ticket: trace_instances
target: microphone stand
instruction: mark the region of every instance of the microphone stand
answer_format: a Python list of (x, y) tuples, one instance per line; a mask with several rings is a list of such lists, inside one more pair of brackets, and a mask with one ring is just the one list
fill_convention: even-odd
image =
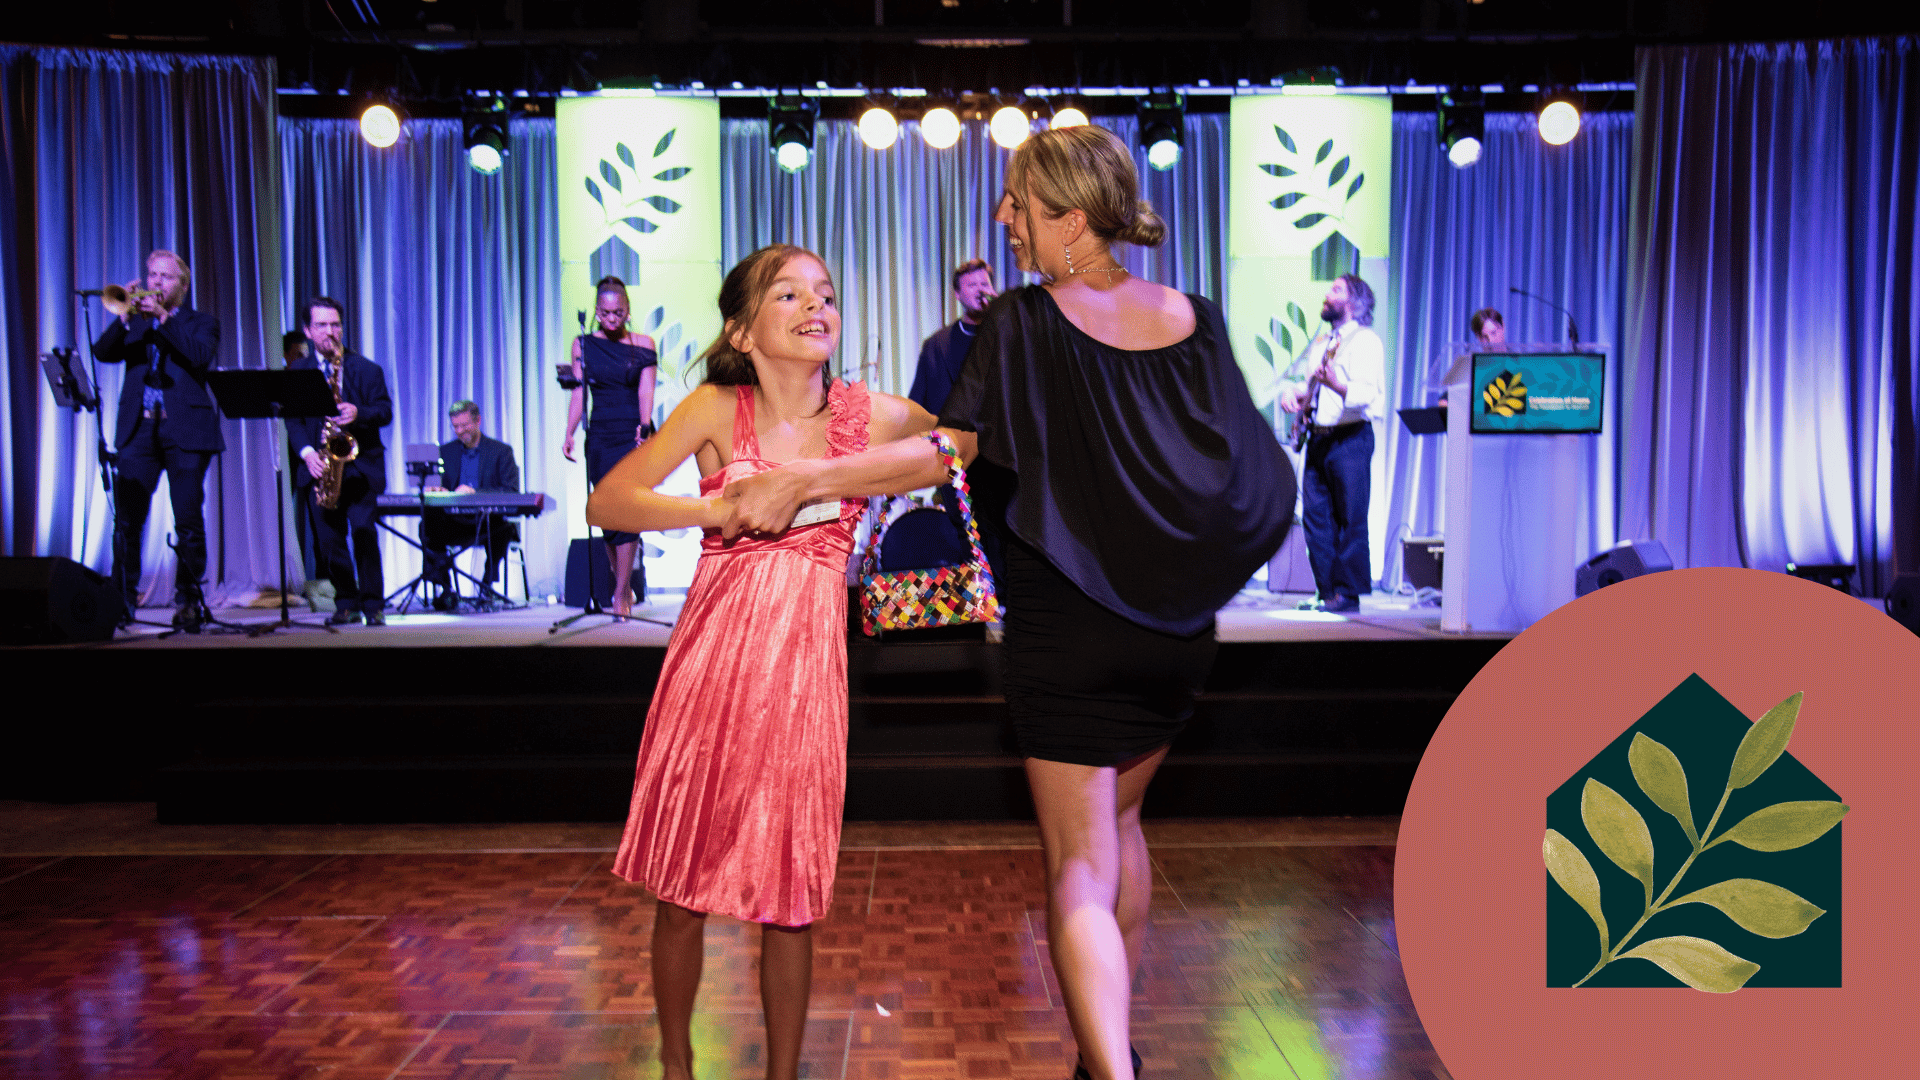
[(1577, 348), (1579, 340), (1574, 318), (1571, 313), (1564, 308), (1545, 298), (1517, 287), (1510, 287), (1511, 293), (1520, 295), (1546, 305), (1565, 316), (1567, 320), (1569, 343)]

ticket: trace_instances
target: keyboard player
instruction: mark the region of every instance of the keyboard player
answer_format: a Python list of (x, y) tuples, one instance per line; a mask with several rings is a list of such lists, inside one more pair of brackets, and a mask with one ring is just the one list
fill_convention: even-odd
[[(483, 433), (480, 407), (472, 400), (459, 400), (449, 407), (449, 419), (455, 438), (439, 447), (441, 472), (427, 481), (427, 491), (445, 490), (457, 493), (520, 491), (520, 474), (512, 447)], [(426, 579), (440, 588), (432, 604), (439, 610), (450, 610), (458, 600), (450, 585), (448, 548), (485, 547), (487, 558), (484, 580), (490, 588), (495, 582), (508, 545), (520, 538), (516, 526), (503, 515), (429, 510), (421, 524), (422, 545), (426, 560)]]

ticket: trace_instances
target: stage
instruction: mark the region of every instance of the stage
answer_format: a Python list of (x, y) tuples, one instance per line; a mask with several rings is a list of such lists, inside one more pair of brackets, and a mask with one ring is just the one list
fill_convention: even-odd
[[(316, 629), (325, 616), (302, 612), (306, 626), (263, 634), (124, 634), (109, 643), (7, 650), (63, 696), (59, 723), (25, 724), (0, 777), (12, 797), (53, 801), (153, 801), (167, 823), (620, 821), (625, 815), (636, 750), (678, 602), (677, 598), (636, 609), (636, 623), (590, 617), (552, 634), (549, 628), (576, 609), (546, 606), (478, 615), (394, 614), (385, 628)], [(1442, 634), (1436, 608), (1409, 608), (1384, 595), (1368, 599), (1357, 617), (1296, 610), (1300, 597), (1247, 591), (1219, 615), (1220, 654), (1191, 721), (1157, 779), (1149, 815), (1190, 818), (1398, 814), (1421, 752), (1452, 700), (1506, 639)], [(1000, 692), (1000, 647), (973, 626), (869, 639), (849, 628), (848, 820), (1019, 820), (1033, 812)], [(240, 624), (277, 622), (278, 610), (246, 608), (217, 613)]]

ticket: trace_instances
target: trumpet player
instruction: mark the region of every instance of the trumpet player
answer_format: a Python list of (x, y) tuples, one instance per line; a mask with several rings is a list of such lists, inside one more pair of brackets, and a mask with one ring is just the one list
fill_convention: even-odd
[[(313, 520), (317, 567), (334, 585), (336, 609), (329, 621), (337, 625), (363, 621), (370, 625), (384, 625), (384, 581), (375, 523), (378, 496), (386, 490), (386, 474), (380, 430), (392, 421), (392, 405), (382, 367), (343, 345), (344, 308), (338, 301), (320, 295), (307, 301), (302, 313), (304, 331), (313, 353), (288, 362), (289, 370), (319, 369), (335, 388), (338, 408), (334, 417), (291, 420), (287, 423), (291, 453), (306, 466), (293, 468), (296, 497), (312, 499), (314, 486), (328, 482), (329, 468), (340, 468), (338, 494), (332, 506), (318, 505), (308, 508)], [(329, 451), (331, 426), (349, 435), (357, 448), (342, 466)]]
[(192, 275), (183, 258), (169, 250), (155, 250), (147, 257), (145, 278), (106, 292), (105, 303), (116, 317), (93, 344), (93, 355), (103, 363), (126, 364), (116, 422), (117, 464), (112, 572), (125, 600), (128, 619), (136, 609), (141, 574), (142, 538), (161, 473), (168, 477), (178, 560), (173, 600), (175, 626), (197, 632), (206, 616), (201, 587), (208, 556), (203, 510), (205, 477), (213, 455), (225, 449), (217, 409), (205, 383), (219, 346), (220, 326), (216, 317), (185, 305)]

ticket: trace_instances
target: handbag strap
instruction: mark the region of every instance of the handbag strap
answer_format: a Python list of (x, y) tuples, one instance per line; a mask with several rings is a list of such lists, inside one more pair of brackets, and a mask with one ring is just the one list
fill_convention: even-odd
[[(978, 527), (971, 505), (970, 488), (957, 450), (949, 436), (937, 430), (925, 436), (938, 447), (942, 463), (946, 468), (950, 483), (958, 495), (960, 510), (965, 524), (974, 564), (985, 566), (986, 560)], [(878, 508), (862, 563), (861, 576), (863, 580), (871, 578), (877, 566), (878, 546), (887, 522), (887, 506), (889, 498), (883, 497)]]

